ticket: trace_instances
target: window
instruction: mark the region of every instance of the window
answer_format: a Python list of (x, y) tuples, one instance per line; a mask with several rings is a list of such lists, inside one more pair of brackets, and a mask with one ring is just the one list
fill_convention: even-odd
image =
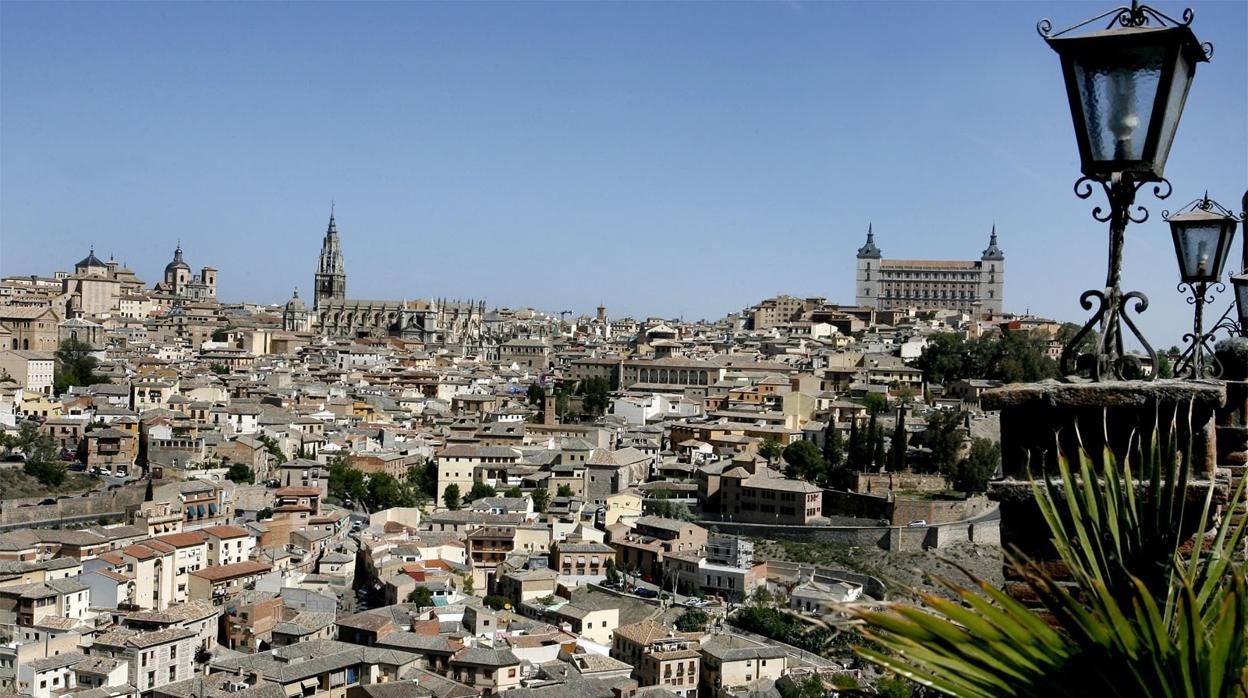
[(517, 669), (515, 668), (509, 668), (508, 672), (508, 676), (509, 678), (513, 678), (515, 677), (517, 673)]
[(168, 670), (168, 680), (171, 684), (176, 681), (176, 672), (177, 666), (171, 666)]

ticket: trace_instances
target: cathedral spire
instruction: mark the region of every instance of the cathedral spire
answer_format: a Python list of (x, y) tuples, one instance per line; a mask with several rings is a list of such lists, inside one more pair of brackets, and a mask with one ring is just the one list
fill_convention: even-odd
[(314, 306), (319, 308), (327, 301), (343, 301), (346, 296), (346, 276), (340, 240), (336, 226), (334, 201), (331, 201), (331, 211), (314, 279)]

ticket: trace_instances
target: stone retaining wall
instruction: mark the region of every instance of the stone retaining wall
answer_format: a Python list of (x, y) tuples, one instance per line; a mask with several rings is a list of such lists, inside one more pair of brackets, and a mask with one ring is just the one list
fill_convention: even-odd
[(875, 546), (885, 550), (910, 552), (928, 549), (938, 549), (963, 542), (988, 543), (1000, 542), (997, 519), (973, 523), (964, 522), (923, 526), (854, 527), (838, 526), (792, 526), (701, 520), (699, 524), (716, 532), (754, 538), (825, 542), (846, 546)]
[(0, 525), (42, 522), (65, 518), (90, 516), (124, 511), (127, 506), (142, 503), (145, 492), (145, 482), (108, 491), (91, 493), (88, 497), (76, 496), (66, 497), (53, 504), (39, 505), (46, 498), (32, 498), (0, 501)]

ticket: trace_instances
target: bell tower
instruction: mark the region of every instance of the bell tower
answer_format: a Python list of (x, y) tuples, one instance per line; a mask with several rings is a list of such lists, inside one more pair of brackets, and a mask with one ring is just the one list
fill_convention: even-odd
[(331, 203), (331, 211), (327, 230), (324, 237), (317, 270), (314, 276), (314, 308), (320, 308), (325, 302), (346, 300), (346, 275), (340, 241), (336, 227), (333, 205)]

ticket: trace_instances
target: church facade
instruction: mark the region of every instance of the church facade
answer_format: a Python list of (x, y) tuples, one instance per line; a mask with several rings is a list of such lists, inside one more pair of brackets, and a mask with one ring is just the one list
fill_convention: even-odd
[(286, 306), (283, 325), (289, 331), (305, 331), (309, 317), (313, 332), (331, 338), (395, 337), (422, 342), (429, 346), (451, 347), (469, 351), (483, 348), (483, 318), (485, 314), (484, 301), (410, 300), (375, 300), (351, 299), (347, 297), (347, 279), (341, 241), (332, 210), (313, 280), (313, 305), (310, 314), (296, 292)]
[(1004, 254), (999, 246), (995, 225), (990, 234), (989, 244), (978, 260), (942, 260), (886, 259), (875, 242), (873, 230), (869, 227), (866, 242), (857, 252), (855, 305), (881, 310), (913, 308), (925, 310), (944, 309), (958, 311), (973, 316), (1000, 314), (1003, 310), (1005, 266)]

